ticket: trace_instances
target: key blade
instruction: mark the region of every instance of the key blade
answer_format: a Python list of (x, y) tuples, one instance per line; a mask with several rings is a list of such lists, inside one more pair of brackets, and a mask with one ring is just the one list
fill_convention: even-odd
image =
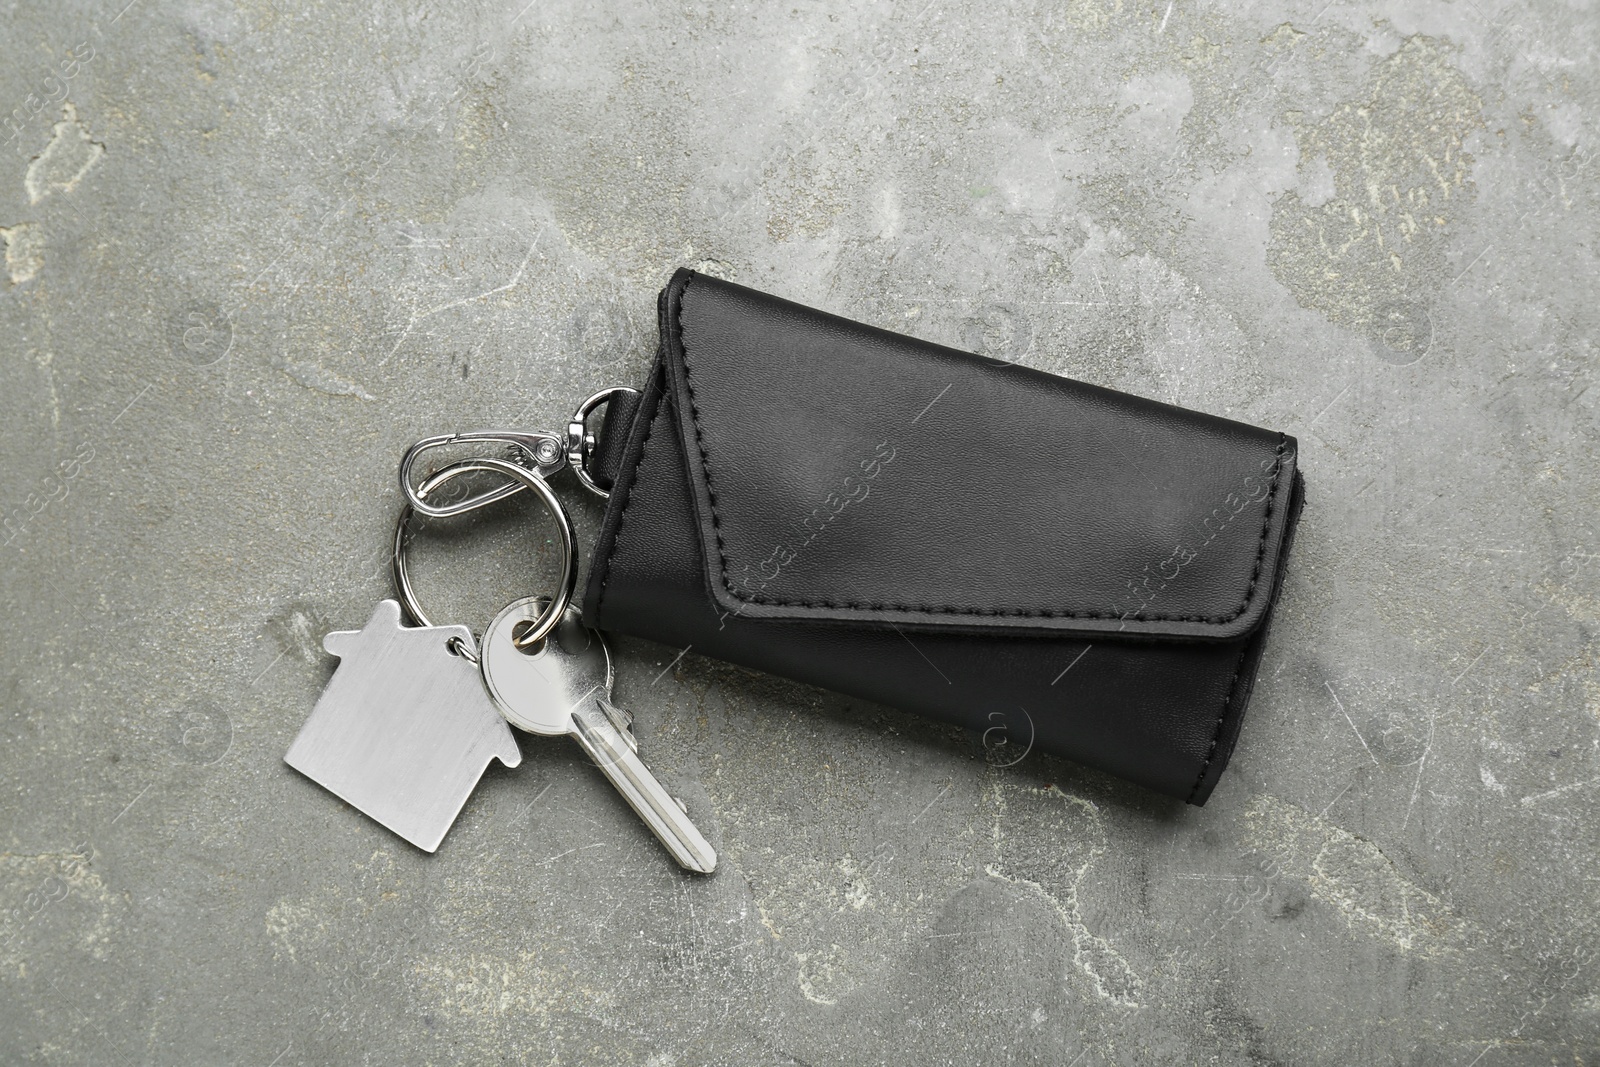
[(618, 707), (605, 698), (597, 696), (596, 701), (609, 718), (632, 750), (637, 754), (638, 748), (638, 742), (631, 729), (632, 717), (630, 713)]
[(573, 736), (681, 866), (696, 873), (711, 874), (717, 866), (717, 853), (673, 798), (643, 763), (607, 715), (586, 705), (572, 714)]

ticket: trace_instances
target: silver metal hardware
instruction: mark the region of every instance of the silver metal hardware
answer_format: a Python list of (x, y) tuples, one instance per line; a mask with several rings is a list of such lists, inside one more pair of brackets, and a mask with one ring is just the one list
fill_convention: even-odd
[(485, 441), (510, 445), (518, 451), (517, 464), (547, 479), (569, 466), (585, 489), (603, 499), (610, 495), (594, 481), (588, 470), (588, 462), (596, 440), (587, 430), (587, 420), (598, 408), (620, 394), (638, 394), (637, 390), (624, 387), (611, 387), (593, 394), (579, 406), (569, 420), (565, 434), (544, 432), (484, 431), (438, 435), (420, 440), (407, 449), (401, 460), (399, 478), (403, 494), (415, 512), (431, 517), (442, 518), (462, 514), (522, 491), (526, 486), (525, 481), (513, 480), (457, 501), (429, 504), (421, 487), (413, 483), (413, 472), (419, 458), (429, 450), (464, 442)]
[(567, 464), (564, 438), (554, 433), (505, 431), (479, 431), (438, 435), (420, 440), (408, 448), (402, 457), (399, 469), (399, 482), (407, 501), (414, 510), (429, 517), (444, 518), (471, 511), (519, 492), (527, 485), (522, 481), (512, 481), (461, 500), (442, 505), (428, 504), (422, 491), (413, 486), (412, 473), (418, 458), (432, 449), (463, 442), (493, 442), (513, 446), (526, 461), (518, 463), (547, 480)]
[(492, 758), (511, 768), (522, 762), (517, 740), (484, 687), (470, 633), (465, 626), (403, 627), (399, 602), (385, 598), (361, 630), (330, 632), (323, 646), (341, 662), (284, 759), (291, 766), (424, 851), (435, 852)]
[(566, 438), (566, 454), (567, 462), (583, 486), (592, 493), (603, 499), (609, 498), (609, 491), (600, 487), (588, 472), (588, 460), (596, 440), (587, 430), (587, 418), (602, 404), (609, 403), (614, 396), (621, 394), (631, 394), (638, 395), (638, 391), (624, 387), (611, 387), (596, 393), (584, 401), (577, 409), (569, 422)]
[(700, 873), (712, 873), (717, 863), (716, 851), (688, 818), (686, 806), (672, 796), (640, 760), (626, 713), (611, 704), (612, 665), (602, 635), (584, 626), (577, 608), (570, 608), (538, 649), (518, 648), (515, 635), (524, 624), (547, 615), (551, 605), (543, 597), (530, 597), (509, 604), (490, 625), (484, 635), (481, 666), (484, 682), (506, 719), (518, 728), (544, 736), (572, 735), (682, 867)]
[[(342, 661), (285, 758), (291, 766), (430, 853), (437, 848), (492, 758), (514, 768), (522, 761), (511, 726), (544, 736), (570, 735), (582, 747), (683, 868), (705, 874), (715, 870), (717, 853), (688, 817), (686, 804), (669, 794), (639, 758), (630, 714), (609, 702), (613, 667), (602, 635), (587, 628), (572, 603), (578, 561), (570, 518), (545, 479), (569, 465), (587, 490), (606, 496), (585, 470), (595, 441), (585, 425), (591, 412), (626, 389), (607, 389), (590, 397), (574, 414), (566, 435), (491, 431), (430, 437), (407, 449), (398, 472), (405, 500), (395, 530), (393, 569), (399, 600), (382, 600), (363, 630), (327, 634), (324, 646)], [(498, 613), (478, 646), (466, 626), (432, 626), (411, 585), (407, 554), (410, 522), (417, 513), (439, 518), (470, 512), (528, 488), (554, 518), (561, 539), (562, 567), (555, 595), (520, 599)], [(514, 459), (485, 457), (457, 460), (413, 483), (416, 461), (430, 449), (470, 441), (498, 442), (516, 449)], [(497, 475), (503, 483), (445, 504), (439, 489), (456, 478), (475, 472)], [(404, 626), (402, 609), (420, 625)]]
[[(510, 461), (488, 457), (457, 461), (428, 476), (413, 491), (422, 502), (440, 486), (459, 476), (471, 472), (499, 473), (504, 476), (519, 489), (532, 489), (550, 513), (560, 534), (562, 567), (555, 595), (542, 615), (515, 638), (517, 648), (535, 646), (557, 625), (572, 599), (577, 575), (577, 559), (574, 534), (566, 511), (541, 475)], [(393, 573), (400, 598), (411, 617), (423, 626), (430, 626), (429, 621), (417, 598), (410, 579), (407, 561), (408, 527), (416, 506), (409, 503), (402, 508), (396, 527), (393, 560)], [(446, 515), (469, 511), (510, 495), (492, 492), (479, 493), (467, 502), (471, 506), (440, 510)]]
[(583, 625), (578, 609), (569, 609), (548, 636), (543, 648), (529, 652), (517, 647), (512, 636), (521, 624), (549, 612), (549, 597), (529, 597), (516, 600), (501, 611), (485, 630), (484, 649), (492, 643), (502, 645), (506, 654), (484, 655), (483, 677), (488, 690), (511, 725), (539, 736), (564, 736), (571, 732), (571, 709), (594, 697), (607, 697), (614, 679), (609, 650), (599, 634)]

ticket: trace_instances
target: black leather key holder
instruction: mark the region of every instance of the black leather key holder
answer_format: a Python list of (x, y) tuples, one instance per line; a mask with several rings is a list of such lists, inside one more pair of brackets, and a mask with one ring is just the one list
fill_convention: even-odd
[(577, 415), (563, 446), (587, 484), (611, 493), (581, 595), (583, 621), (592, 628), (630, 634), (984, 732), (1001, 729), (1011, 752), (1048, 751), (1197, 805), (1207, 801), (1233, 750), (1257, 670), (1303, 497), (1295, 439), (1279, 433), (980, 357), (836, 317), (711, 277), (680, 269), (659, 297), (659, 350), (642, 391), (614, 390), (597, 442)]

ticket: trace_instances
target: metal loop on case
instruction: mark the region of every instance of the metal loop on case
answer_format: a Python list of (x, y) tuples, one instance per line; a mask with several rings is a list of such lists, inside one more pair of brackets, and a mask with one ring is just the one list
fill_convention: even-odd
[(610, 387), (594, 394), (580, 405), (570, 420), (567, 433), (567, 462), (584, 488), (603, 499), (608, 499), (610, 494), (593, 480), (587, 469), (589, 454), (595, 443), (594, 437), (587, 430), (587, 418), (602, 404), (608, 403), (615, 395), (626, 394), (638, 395), (638, 390), (625, 387)]
[[(486, 457), (455, 462), (429, 475), (415, 490), (416, 497), (423, 500), (440, 486), (466, 473), (485, 472), (503, 475), (519, 488), (532, 489), (549, 511), (559, 531), (562, 544), (562, 568), (556, 594), (527, 631), (515, 637), (513, 643), (519, 648), (529, 647), (543, 640), (554, 628), (569, 606), (575, 587), (577, 568), (575, 540), (570, 521), (559, 500), (539, 474), (510, 461)], [(421, 607), (411, 583), (406, 558), (407, 533), (410, 520), (417, 509), (409, 502), (402, 507), (396, 528), (393, 564), (395, 583), (402, 602), (413, 619), (422, 627), (433, 626)], [(456, 514), (482, 506), (510, 494), (482, 493), (445, 514)]]

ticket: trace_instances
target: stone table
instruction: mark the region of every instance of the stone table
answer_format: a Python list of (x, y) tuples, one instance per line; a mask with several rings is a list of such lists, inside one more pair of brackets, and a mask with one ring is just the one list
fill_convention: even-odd
[[(216, 0), (8, 4), (3, 17), (0, 327), (0, 600), (10, 631), (0, 651), (0, 1062), (23, 1064), (1476, 1064), (1592, 1064), (1600, 1060), (1600, 678), (1595, 259), (1598, 20), (1579, 3), (1111, 0), (782, 4)], [(634, 712), (650, 764), (679, 790), (724, 858), (713, 879), (680, 875), (572, 744), (524, 740), (521, 769), (492, 769), (437, 855), (424, 855), (296, 775), (281, 759), (334, 667), (322, 634), (358, 627), (385, 594), (400, 449), (425, 433), (494, 426), (554, 429), (588, 392), (639, 380), (653, 350), (655, 290), (682, 264), (868, 322), (1050, 371), (1298, 435), (1310, 504), (1234, 765), (1201, 810), (1037, 754), (1014, 765), (963, 732), (638, 640), (617, 640), (617, 701)], [(482, 619), (550, 574), (550, 532), (512, 506), (418, 541), (421, 592), (448, 618)], [(565, 487), (584, 539), (601, 512)]]

